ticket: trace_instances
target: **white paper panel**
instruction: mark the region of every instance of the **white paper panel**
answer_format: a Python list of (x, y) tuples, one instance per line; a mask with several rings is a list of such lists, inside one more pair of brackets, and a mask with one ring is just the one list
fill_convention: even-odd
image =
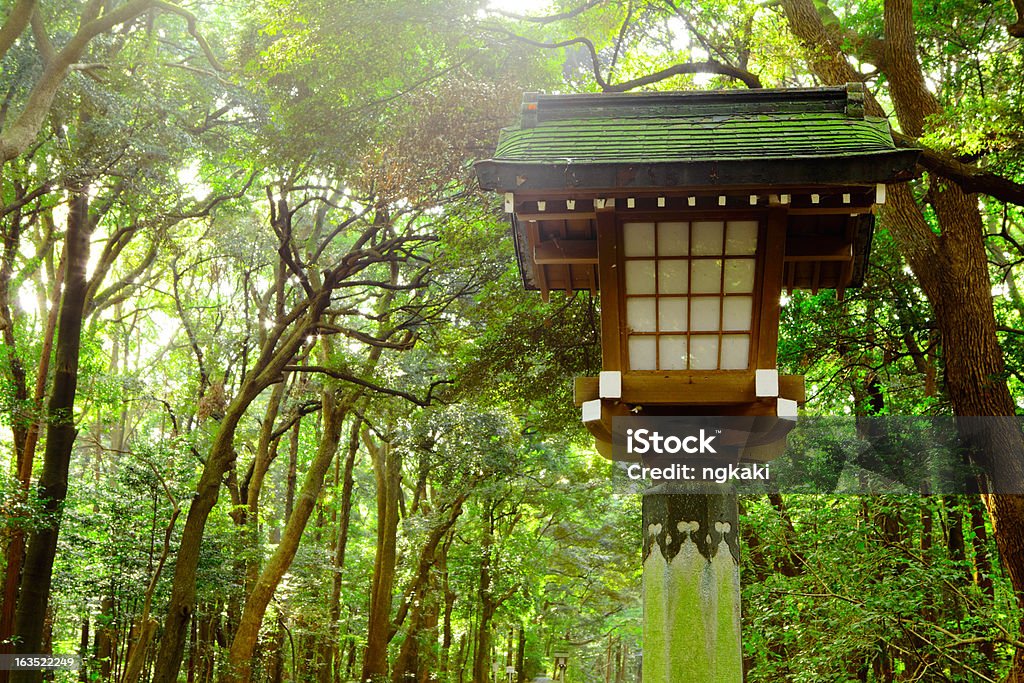
[(654, 223), (624, 223), (623, 228), (623, 236), (624, 252), (626, 256), (655, 256), (655, 234)]
[(658, 287), (659, 294), (687, 294), (688, 282), (688, 260), (680, 259), (658, 260)]
[(655, 262), (644, 260), (642, 261), (628, 261), (625, 263), (626, 269), (626, 294), (655, 294)]
[(630, 336), (628, 344), (630, 368), (633, 370), (656, 370), (656, 337), (650, 336)]
[(720, 297), (693, 297), (690, 304), (691, 308), (690, 323), (691, 331), (716, 331), (720, 329)]
[(673, 256), (686, 256), (689, 252), (689, 224), (685, 222), (660, 222), (657, 227), (658, 253), (660, 257)]
[(660, 298), (658, 302), (659, 324), (660, 331), (667, 331), (671, 332), (687, 330), (687, 316), (688, 302), (686, 298)]
[(719, 255), (723, 253), (723, 239), (724, 223), (717, 221), (700, 221), (691, 223), (691, 250), (693, 255)]
[(754, 259), (728, 259), (725, 263), (725, 276), (724, 291), (731, 293), (748, 293), (753, 291), (756, 263)]
[(679, 335), (671, 335), (660, 337), (660, 369), (667, 370), (685, 370), (687, 358), (687, 337)]
[(723, 330), (745, 330), (752, 329), (752, 304), (753, 298), (748, 296), (737, 296), (735, 297), (725, 297), (723, 307)]
[(627, 299), (627, 324), (633, 331), (644, 332), (652, 332), (657, 330), (656, 309), (656, 304), (657, 300), (653, 297), (646, 297), (642, 298), (631, 298)]
[(728, 370), (732, 370), (747, 369), (749, 365), (749, 357), (750, 339), (748, 335), (723, 335), (722, 340), (721, 369)]
[(707, 335), (690, 336), (690, 370), (709, 370), (717, 368), (718, 360), (718, 337)]
[(752, 255), (756, 253), (758, 230), (758, 223), (754, 221), (731, 221), (727, 224), (725, 253), (729, 255)]
[(722, 285), (721, 280), (721, 272), (722, 262), (719, 260), (705, 259), (707, 260), (695, 260), (691, 262), (691, 289), (692, 293), (720, 293)]

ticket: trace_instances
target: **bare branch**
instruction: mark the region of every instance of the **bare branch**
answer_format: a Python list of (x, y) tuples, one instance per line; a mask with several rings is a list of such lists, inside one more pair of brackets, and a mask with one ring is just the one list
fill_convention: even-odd
[(623, 92), (654, 83), (679, 75), (686, 74), (707, 73), (727, 76), (741, 81), (748, 87), (752, 89), (758, 89), (763, 87), (758, 76), (748, 71), (713, 60), (700, 62), (680, 63), (646, 76), (609, 86), (605, 88), (605, 92)]
[(433, 401), (433, 392), (438, 386), (454, 384), (453, 380), (443, 380), (432, 382), (425, 398), (420, 398), (411, 393), (382, 386), (337, 369), (313, 365), (300, 366), (296, 365), (286, 365), (282, 370), (286, 372), (306, 372), (323, 374), (333, 378), (348, 382), (382, 394), (403, 398), (420, 407), (429, 407)]
[(572, 18), (602, 3), (604, 0), (589, 0), (589, 1), (573, 9), (558, 14), (536, 17), (523, 15), (497, 10), (496, 13), (502, 16), (516, 20), (534, 23), (543, 24), (553, 23), (562, 20)]
[(491, 28), (521, 42), (536, 47), (547, 49), (555, 49), (578, 45), (583, 45), (590, 55), (593, 77), (603, 92), (625, 92), (629, 90), (665, 80), (676, 75), (702, 73), (709, 73), (726, 76), (740, 80), (751, 88), (761, 88), (762, 84), (757, 76), (747, 71), (709, 59), (702, 62), (680, 63), (646, 76), (616, 84), (610, 84), (600, 73), (598, 54), (593, 42), (586, 38), (579, 37), (557, 42), (547, 42), (534, 40), (511, 32), (506, 29)]

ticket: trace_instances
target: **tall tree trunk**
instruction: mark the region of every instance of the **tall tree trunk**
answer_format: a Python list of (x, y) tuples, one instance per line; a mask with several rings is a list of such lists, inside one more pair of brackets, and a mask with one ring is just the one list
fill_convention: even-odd
[(441, 542), (449, 533), (461, 514), (463, 505), (468, 495), (467, 491), (458, 496), (450, 505), (440, 511), (444, 515), (441, 521), (431, 529), (420, 553), (416, 571), (396, 620), (396, 626), (404, 621), (406, 610), (410, 613), (406, 635), (395, 661), (393, 683), (400, 683), (416, 676), (420, 656), (419, 641), (424, 631), (437, 626), (437, 602), (430, 597), (433, 569), (438, 560), (438, 546), (442, 552), (446, 552), (449, 546)]
[(90, 631), (89, 627), (90, 623), (88, 613), (82, 617), (80, 635), (79, 656), (82, 663), (79, 672), (79, 681), (82, 683), (88, 683), (88, 668), (86, 664), (88, 657), (90, 635)]
[(971, 575), (966, 566), (966, 546), (963, 525), (963, 513), (961, 505), (961, 496), (955, 495), (947, 495), (942, 497), (942, 503), (946, 513), (946, 524), (947, 530), (946, 543), (950, 559), (964, 568), (965, 578), (971, 580)]
[[(977, 195), (964, 192), (955, 182), (933, 177), (929, 197), (942, 234), (936, 236), (905, 184), (892, 186), (883, 216), (933, 307), (942, 342), (947, 389), (954, 412), (959, 416), (1015, 416), (1015, 405), (1006, 384), (1002, 351), (997, 336), (990, 281)], [(886, 0), (884, 10), (885, 38), (884, 72), (890, 85), (890, 94), (903, 133), (915, 139), (923, 135), (927, 118), (942, 113), (940, 104), (928, 88), (918, 60), (911, 0)], [(793, 33), (809, 47), (808, 54), (812, 68), (826, 83), (835, 84), (862, 79), (843, 56), (841, 40), (824, 26), (812, 0), (782, 0)], [(1020, 607), (1024, 608), (1024, 496), (999, 493), (984, 496), (997, 544)], [(981, 464), (998, 467), (997, 475), (1019, 490), (1024, 448), (1016, 424), (990, 422), (977, 431), (969, 420), (960, 422), (961, 433), (985, 457), (998, 459)], [(1024, 681), (1024, 650), (1017, 649), (1008, 682)], [(865, 107), (873, 115), (885, 114), (873, 100)]]
[[(440, 571), (442, 578), (442, 589), (444, 597), (444, 609), (442, 625), (441, 656), (439, 671), (441, 680), (445, 681), (449, 680), (449, 673), (451, 657), (450, 651), (453, 643), (452, 617), (457, 596), (450, 586), (450, 577), (447, 567), (447, 547), (442, 554), (440, 565)], [(451, 538), (448, 539), (447, 544), (451, 544)]]
[(472, 674), (473, 681), (487, 681), (489, 676), (489, 665), (491, 648), (490, 629), (490, 623), (496, 611), (492, 594), (491, 563), (491, 557), (494, 541), (494, 504), (492, 500), (486, 506), (485, 528), (481, 540), (481, 564), (478, 587), (478, 599), (481, 604), (475, 646)]
[(101, 680), (108, 680), (111, 674), (114, 651), (115, 630), (112, 623), (114, 618), (114, 601), (112, 597), (104, 596), (101, 600), (99, 626), (96, 631), (95, 642), (95, 658), (99, 663), (99, 672)]
[[(88, 186), (73, 191), (68, 221), (65, 287), (59, 317), (53, 388), (47, 410), (48, 418), (47, 435), (42, 474), (39, 481), (39, 493), (45, 512), (52, 517), (47, 522), (30, 533), (26, 550), (14, 630), (19, 639), (14, 650), (18, 653), (40, 653), (42, 645), (44, 618), (48, 608), (61, 511), (68, 490), (68, 473), (72, 449), (76, 435), (74, 424), (74, 401), (76, 392), (81, 335), (88, 285), (86, 274), (92, 226), (88, 211)], [(15, 671), (10, 678), (13, 683), (36, 683), (42, 680), (42, 671)]]
[(291, 429), (289, 437), (289, 458), (287, 471), (284, 522), (286, 524), (291, 515), (294, 508), (295, 494), (297, 486), (297, 462), (299, 446), (299, 440), (301, 425), (301, 419)]
[(290, 327), (282, 323), (269, 335), (253, 368), (243, 381), (236, 396), (228, 407), (213, 441), (183, 528), (164, 628), (156, 661), (153, 683), (175, 683), (183, 656), (189, 620), (194, 606), (196, 589), (196, 575), (206, 522), (218, 498), (223, 475), (227, 472), (235, 458), (233, 443), (238, 424), (250, 405), (264, 389), (280, 380), (282, 372), (305, 341), (309, 331), (320, 319), (330, 300), (333, 283), (327, 283), (305, 303), (299, 305), (306, 309), (304, 315)]
[(317, 453), (309, 467), (294, 509), (282, 534), (281, 540), (249, 593), (229, 654), (229, 665), (221, 677), (225, 683), (250, 683), (252, 658), (265, 612), (281, 579), (292, 563), (304, 530), (323, 486), (324, 480), (338, 447), (345, 416), (351, 404), (347, 401), (339, 401), (334, 393), (336, 389), (330, 388), (323, 391), (322, 409), (324, 420), (324, 430)]
[(516, 671), (516, 683), (526, 683), (525, 660), (526, 636), (526, 630), (524, 625), (519, 625), (518, 642), (515, 665)]
[[(66, 268), (66, 247), (55, 273), (46, 325), (36, 375), (36, 382), (33, 399), (32, 420), (28, 427), (23, 450), (17, 455), (18, 476), (20, 487), (26, 493), (30, 488), (33, 467), (41, 420), (40, 414), (45, 394), (53, 344), (55, 335)], [(12, 645), (6, 644), (13, 632), (16, 607), (25, 547), (25, 532), (15, 527), (7, 547), (4, 584), (3, 605), (0, 611), (0, 655), (12, 652)], [(10, 672), (0, 670), (0, 683), (8, 683)]]
[(364, 443), (372, 458), (377, 487), (377, 544), (371, 588), (366, 651), (360, 680), (375, 683), (386, 680), (388, 675), (387, 646), (390, 638), (391, 614), (397, 546), (397, 529), (399, 518), (399, 489), (401, 481), (401, 458), (398, 451), (387, 441), (378, 445), (364, 429)]
[(341, 665), (341, 602), (343, 573), (351, 515), (355, 460), (359, 449), (359, 433), (363, 421), (357, 417), (351, 424), (342, 479), (342, 488), (340, 504), (340, 517), (338, 523), (338, 533), (333, 562), (332, 586), (329, 610), (332, 637), (331, 660), (335, 680), (339, 680)]

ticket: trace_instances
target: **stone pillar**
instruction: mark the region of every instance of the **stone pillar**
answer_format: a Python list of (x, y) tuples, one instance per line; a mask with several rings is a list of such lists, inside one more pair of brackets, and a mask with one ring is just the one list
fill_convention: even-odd
[(743, 679), (742, 661), (737, 497), (731, 485), (707, 485), (663, 484), (645, 492), (643, 499), (643, 649), (642, 670), (644, 683), (741, 683)]

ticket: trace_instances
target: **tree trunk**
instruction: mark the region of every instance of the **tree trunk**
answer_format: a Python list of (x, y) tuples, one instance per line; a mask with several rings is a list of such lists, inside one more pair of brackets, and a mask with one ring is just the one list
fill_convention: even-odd
[(489, 665), (491, 645), (490, 634), (490, 622), (496, 610), (493, 599), (491, 580), (491, 555), (494, 542), (494, 504), (491, 500), (486, 506), (485, 528), (481, 540), (481, 564), (478, 587), (478, 598), (480, 602), (480, 613), (476, 637), (472, 674), (473, 681), (487, 681), (489, 676)]
[(284, 368), (305, 341), (308, 331), (321, 317), (329, 302), (332, 286), (328, 283), (305, 304), (306, 313), (292, 328), (282, 327), (267, 339), (253, 369), (243, 381), (238, 394), (228, 407), (212, 444), (183, 528), (164, 628), (156, 661), (153, 683), (175, 683), (183, 656), (189, 620), (194, 606), (196, 589), (196, 574), (206, 522), (218, 498), (223, 475), (227, 472), (235, 457), (233, 445), (235, 432), (248, 407), (264, 389), (280, 380)]
[(299, 445), (299, 440), (301, 424), (301, 419), (292, 427), (289, 437), (289, 458), (287, 472), (284, 518), (284, 523), (286, 524), (291, 515), (294, 508), (295, 495), (297, 484), (297, 461)]
[[(68, 490), (68, 473), (72, 449), (75, 440), (74, 409), (82, 328), (88, 284), (86, 273), (92, 227), (88, 212), (88, 186), (73, 191), (68, 221), (65, 287), (59, 316), (53, 387), (47, 411), (48, 419), (46, 445), (42, 472), (39, 482), (39, 496), (44, 502), (44, 510), (52, 518), (29, 534), (16, 614), (14, 631), (20, 639), (14, 648), (17, 653), (41, 653), (44, 616), (47, 612), (61, 511)], [(10, 680), (15, 683), (36, 683), (42, 680), (42, 671), (17, 671), (12, 673)]]
[(101, 680), (108, 680), (112, 671), (112, 664), (114, 653), (114, 630), (112, 623), (114, 616), (114, 601), (110, 596), (105, 596), (101, 599), (100, 626), (96, 629), (95, 646), (95, 658), (99, 663), (99, 671)]
[(82, 617), (80, 633), (79, 655), (81, 662), (81, 667), (79, 671), (79, 681), (82, 683), (88, 683), (88, 668), (86, 664), (88, 657), (89, 642), (90, 638), (89, 619), (88, 613)]
[(463, 505), (469, 493), (464, 491), (447, 508), (445, 517), (429, 533), (425, 543), (420, 552), (416, 573), (410, 586), (406, 592), (400, 615), (395, 619), (398, 624), (402, 622), (406, 609), (410, 612), (406, 634), (395, 662), (393, 683), (399, 683), (416, 678), (416, 673), (419, 666), (418, 661), (421, 656), (419, 642), (423, 632), (437, 626), (437, 602), (432, 599), (430, 589), (433, 567), (438, 560), (437, 551), (440, 544), (442, 552), (446, 552), (449, 545), (440, 543), (452, 528), (461, 514)]
[(324, 429), (317, 453), (308, 469), (294, 510), (289, 518), (280, 542), (260, 574), (247, 598), (229, 654), (229, 665), (221, 677), (225, 683), (250, 683), (252, 658), (266, 609), (281, 579), (292, 563), (304, 530), (318, 498), (331, 463), (337, 450), (346, 413), (350, 406), (349, 401), (338, 401), (332, 388), (323, 392), (322, 409), (324, 420)]
[(440, 559), (440, 571), (442, 578), (442, 587), (444, 598), (444, 607), (441, 648), (440, 677), (443, 681), (449, 680), (448, 676), (450, 665), (450, 652), (453, 642), (452, 617), (457, 594), (450, 588), (450, 578), (447, 566), (447, 548)]
[(362, 423), (361, 419), (357, 418), (352, 421), (350, 430), (343, 476), (337, 539), (333, 561), (332, 587), (329, 612), (333, 637), (331, 658), (335, 680), (339, 679), (339, 672), (342, 667), (341, 656), (341, 605), (342, 581), (351, 515), (355, 460), (359, 449), (359, 433)]
[(377, 545), (371, 589), (367, 643), (360, 680), (375, 683), (386, 680), (388, 672), (387, 651), (391, 623), (390, 619), (396, 561), (399, 487), (401, 479), (401, 456), (389, 443), (375, 444), (368, 432), (364, 430), (364, 440), (373, 462), (377, 486)]
[[(883, 216), (934, 309), (944, 354), (946, 387), (956, 416), (1014, 416), (1015, 406), (1006, 384), (1002, 351), (996, 333), (982, 223), (976, 195), (966, 193), (953, 182), (933, 176), (929, 196), (942, 234), (935, 235), (905, 184), (892, 186)], [(923, 135), (927, 118), (941, 113), (941, 106), (927, 87), (917, 56), (911, 0), (886, 0), (885, 5), (885, 74), (890, 84), (890, 94), (903, 132), (914, 139)], [(828, 84), (860, 80), (860, 75), (846, 62), (840, 41), (825, 28), (811, 0), (782, 0), (793, 33), (807, 45), (812, 69)], [(995, 538), (1020, 606), (1024, 608), (1024, 496), (999, 493), (985, 496), (985, 503), (992, 521)], [(993, 458), (997, 461), (980, 463), (997, 469), (1001, 489), (1020, 491), (1023, 446), (1016, 424), (986, 424), (979, 434), (968, 421), (959, 423), (962, 436), (977, 445), (982, 458)], [(1017, 649), (1008, 681), (1024, 681), (1024, 651)], [(876, 102), (866, 102), (869, 114), (884, 114)]]
[(526, 630), (524, 626), (520, 626), (516, 656), (515, 669), (516, 667), (516, 683), (526, 683), (525, 660), (526, 636)]

